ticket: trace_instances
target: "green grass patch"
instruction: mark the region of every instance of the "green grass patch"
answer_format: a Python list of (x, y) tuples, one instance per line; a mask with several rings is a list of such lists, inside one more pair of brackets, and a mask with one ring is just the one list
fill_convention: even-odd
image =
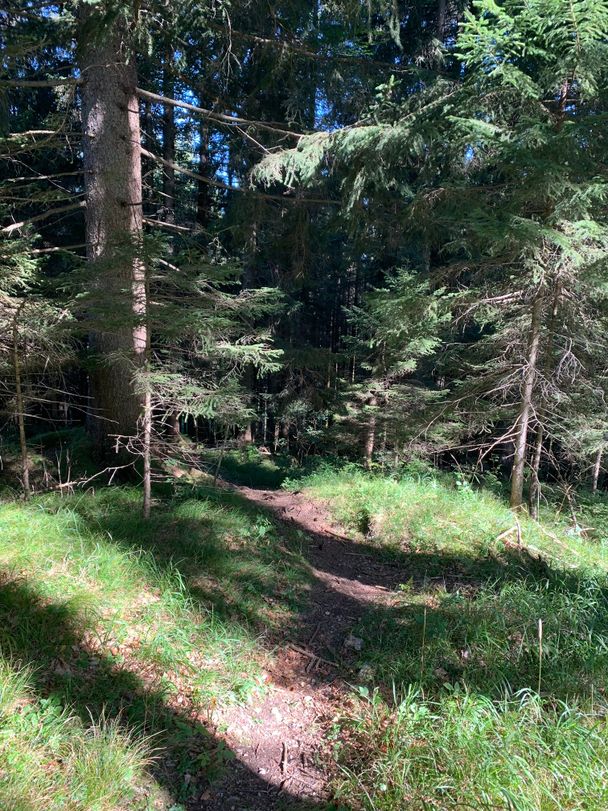
[[(0, 504), (0, 676), (12, 725), (0, 738), (6, 745), (0, 768), (0, 807), (15, 809), (61, 808), (90, 809), (169, 807), (201, 792), (200, 780), (213, 775), (228, 756), (205, 727), (218, 704), (244, 700), (264, 687), (262, 670), (275, 635), (294, 618), (306, 595), (309, 574), (299, 555), (284, 545), (268, 515), (250, 507), (234, 494), (214, 491), (200, 494), (187, 487), (157, 507), (150, 522), (141, 521), (139, 490), (115, 487), (73, 496), (41, 495), (26, 505), (16, 502)], [(17, 694), (26, 696), (25, 710), (14, 711)], [(15, 740), (15, 757), (6, 755)]]
[[(429, 575), (432, 569), (431, 558), (447, 555), (451, 558), (459, 557), (463, 566), (470, 562), (475, 570), (486, 555), (502, 551), (505, 546), (504, 540), (497, 541), (498, 536), (515, 526), (513, 514), (501, 497), (486, 489), (474, 489), (459, 477), (446, 474), (407, 475), (399, 479), (372, 475), (354, 465), (338, 470), (328, 467), (321, 467), (304, 478), (284, 482), (286, 487), (306, 488), (312, 496), (326, 500), (337, 520), (379, 550), (389, 554), (408, 552), (429, 556)], [(556, 516), (555, 510), (545, 506), (539, 523), (522, 514), (521, 520), (523, 546), (563, 567), (598, 566), (606, 569), (608, 565), (608, 532), (604, 538), (603, 530), (590, 540), (569, 524), (566, 516)], [(608, 504), (597, 499), (595, 503), (595, 525), (605, 518), (608, 527)], [(514, 532), (506, 538), (507, 544), (517, 540)], [(439, 560), (438, 569), (445, 570), (444, 560)], [(583, 508), (581, 518), (589, 517)]]
[(204, 457), (212, 473), (219, 469), (219, 474), (222, 478), (239, 485), (263, 489), (275, 489), (280, 487), (287, 478), (298, 471), (294, 468), (294, 460), (287, 455), (262, 453), (253, 445), (240, 449), (230, 450), (224, 453), (213, 450), (206, 450)]
[(7, 811), (59, 811), (63, 809), (110, 811), (133, 801), (137, 796), (139, 786), (145, 783), (150, 747), (149, 743), (132, 735), (115, 719), (100, 718), (85, 725), (78, 716), (70, 713), (56, 696), (42, 697), (36, 693), (33, 676), (26, 670), (14, 667), (4, 658), (0, 662), (0, 759), (3, 769), (0, 779), (0, 806)]
[[(541, 524), (521, 515), (521, 546), (516, 541), (515, 518), (498, 494), (476, 489), (449, 475), (412, 475), (399, 479), (382, 478), (352, 467), (341, 470), (321, 469), (296, 484), (311, 496), (325, 501), (336, 519), (348, 528), (359, 552), (372, 559), (382, 557), (400, 581), (388, 605), (370, 606), (352, 631), (364, 642), (357, 662), (359, 695), (336, 729), (336, 752), (344, 777), (339, 783), (339, 796), (357, 807), (376, 810), (472, 808), (538, 810), (606, 808), (608, 780), (606, 723), (608, 672), (608, 548), (597, 529), (593, 541), (563, 516), (546, 507)], [(598, 518), (604, 511), (599, 498), (589, 500)], [(373, 583), (373, 567), (365, 576)]]
[(447, 809), (504, 809), (523, 811), (578, 809), (601, 811), (608, 806), (608, 739), (605, 719), (561, 704), (547, 707), (534, 694), (524, 693), (510, 700), (495, 702), (480, 694), (454, 689), (434, 699), (425, 699), (418, 690), (409, 690), (404, 698), (389, 705), (375, 693), (354, 701), (348, 716), (341, 725), (337, 750), (343, 776), (338, 782), (337, 795), (368, 811)]

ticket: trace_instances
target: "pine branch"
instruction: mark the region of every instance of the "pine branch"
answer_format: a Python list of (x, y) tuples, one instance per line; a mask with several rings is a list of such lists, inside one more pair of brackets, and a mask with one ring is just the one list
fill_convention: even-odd
[[(248, 32), (236, 31), (232, 28), (226, 33), (227, 37), (256, 43), (262, 45), (269, 46), (313, 60), (334, 63), (350, 64), (355, 67), (369, 67), (401, 74), (412, 74), (417, 75), (423, 72), (418, 68), (410, 66), (406, 67), (389, 62), (375, 59), (364, 54), (357, 56), (345, 54), (331, 54), (312, 51), (301, 42), (273, 39)], [(219, 33), (223, 30), (219, 27), (211, 26)], [(427, 74), (431, 71), (423, 71)]]
[(188, 110), (215, 122), (226, 126), (233, 127), (251, 126), (266, 130), (284, 136), (299, 139), (304, 137), (304, 133), (300, 133), (280, 128), (266, 122), (255, 120), (250, 120), (239, 117), (216, 112), (182, 101), (170, 98), (137, 88), (136, 92), (141, 97), (157, 103), (182, 108)]
[(9, 234), (16, 230), (20, 229), (25, 226), (43, 220), (56, 214), (66, 213), (67, 212), (86, 207), (86, 201), (83, 200), (77, 203), (74, 203), (52, 209), (22, 221), (14, 223), (1, 229), (0, 228), (0, 233)]
[(0, 86), (14, 87), (19, 88), (40, 88), (61, 86), (70, 85), (78, 85), (82, 83), (82, 78), (68, 77), (63, 79), (26, 80), (0, 80)]
[(289, 202), (309, 204), (330, 205), (340, 205), (340, 201), (331, 199), (313, 198), (299, 198), (276, 195), (260, 192), (245, 188), (236, 186), (231, 186), (220, 181), (212, 179), (184, 167), (174, 162), (160, 157), (141, 147), (141, 154), (163, 165), (187, 176), (217, 188), (232, 192), (237, 192), (263, 199), (274, 200), (282, 202)]
[(10, 183), (28, 183), (49, 180), (71, 176), (76, 176), (84, 174), (84, 170), (80, 169), (80, 170), (56, 173), (55, 174), (41, 175), (23, 176), (10, 178), (6, 178), (3, 182)]

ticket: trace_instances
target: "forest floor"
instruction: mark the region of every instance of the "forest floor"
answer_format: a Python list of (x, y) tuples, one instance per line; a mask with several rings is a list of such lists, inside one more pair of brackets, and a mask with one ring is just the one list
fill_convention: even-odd
[(396, 588), (406, 574), (357, 550), (355, 545), (333, 521), (324, 505), (301, 493), (236, 487), (241, 496), (272, 514), (278, 522), (300, 532), (303, 555), (310, 565), (313, 578), (307, 606), (299, 617), (297, 626), (288, 629), (284, 637), (277, 639), (272, 664), (267, 673), (268, 690), (262, 699), (241, 707), (230, 707), (218, 716), (219, 726), (226, 727), (225, 740), (238, 759), (232, 762), (225, 777), (205, 794), (206, 808), (213, 811), (259, 811), (283, 807), (296, 808), (326, 807), (330, 796), (328, 782), (336, 768), (327, 737), (333, 723), (344, 707), (352, 690), (347, 678), (357, 677), (352, 664), (365, 643), (353, 632), (370, 606), (390, 606)]
[(174, 472), (157, 486), (151, 519), (141, 520), (141, 490), (133, 486), (102, 487), (67, 494), (42, 492), (25, 504), (8, 491), (0, 499), (0, 808), (12, 811), (334, 811), (416, 811), (462, 807), (554, 811), (605, 811), (608, 801), (608, 503), (604, 495), (577, 494), (577, 524), (556, 498), (546, 503), (540, 523), (510, 512), (497, 481), (469, 482), (457, 474), (414, 469), (397, 476), (374, 475), (355, 466), (319, 466), (307, 473), (247, 452), (229, 460), (224, 474), (232, 482), (213, 487), (212, 477)]

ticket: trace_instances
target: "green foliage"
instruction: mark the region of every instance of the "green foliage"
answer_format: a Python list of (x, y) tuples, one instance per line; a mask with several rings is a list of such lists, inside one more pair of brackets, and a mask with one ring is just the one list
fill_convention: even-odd
[(37, 695), (34, 679), (28, 669), (20, 669), (7, 658), (0, 661), (0, 716), (2, 720), (2, 731), (0, 735), (0, 759), (3, 765), (3, 773), (0, 782), (0, 802), (7, 811), (19, 811), (26, 808), (35, 811), (58, 811), (67, 807), (85, 811), (93, 808), (99, 811), (112, 811), (127, 798), (133, 803), (150, 759), (151, 744), (140, 736), (130, 735), (116, 719), (110, 720), (100, 717), (97, 722), (85, 721), (68, 712), (56, 696), (45, 698)]

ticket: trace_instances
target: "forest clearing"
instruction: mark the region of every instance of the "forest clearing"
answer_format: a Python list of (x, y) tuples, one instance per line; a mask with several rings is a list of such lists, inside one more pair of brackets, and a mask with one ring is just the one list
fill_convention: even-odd
[(450, 811), (604, 811), (608, 806), (608, 69), (608, 0), (64, 0), (4, 0), (0, 16), (0, 811)]

